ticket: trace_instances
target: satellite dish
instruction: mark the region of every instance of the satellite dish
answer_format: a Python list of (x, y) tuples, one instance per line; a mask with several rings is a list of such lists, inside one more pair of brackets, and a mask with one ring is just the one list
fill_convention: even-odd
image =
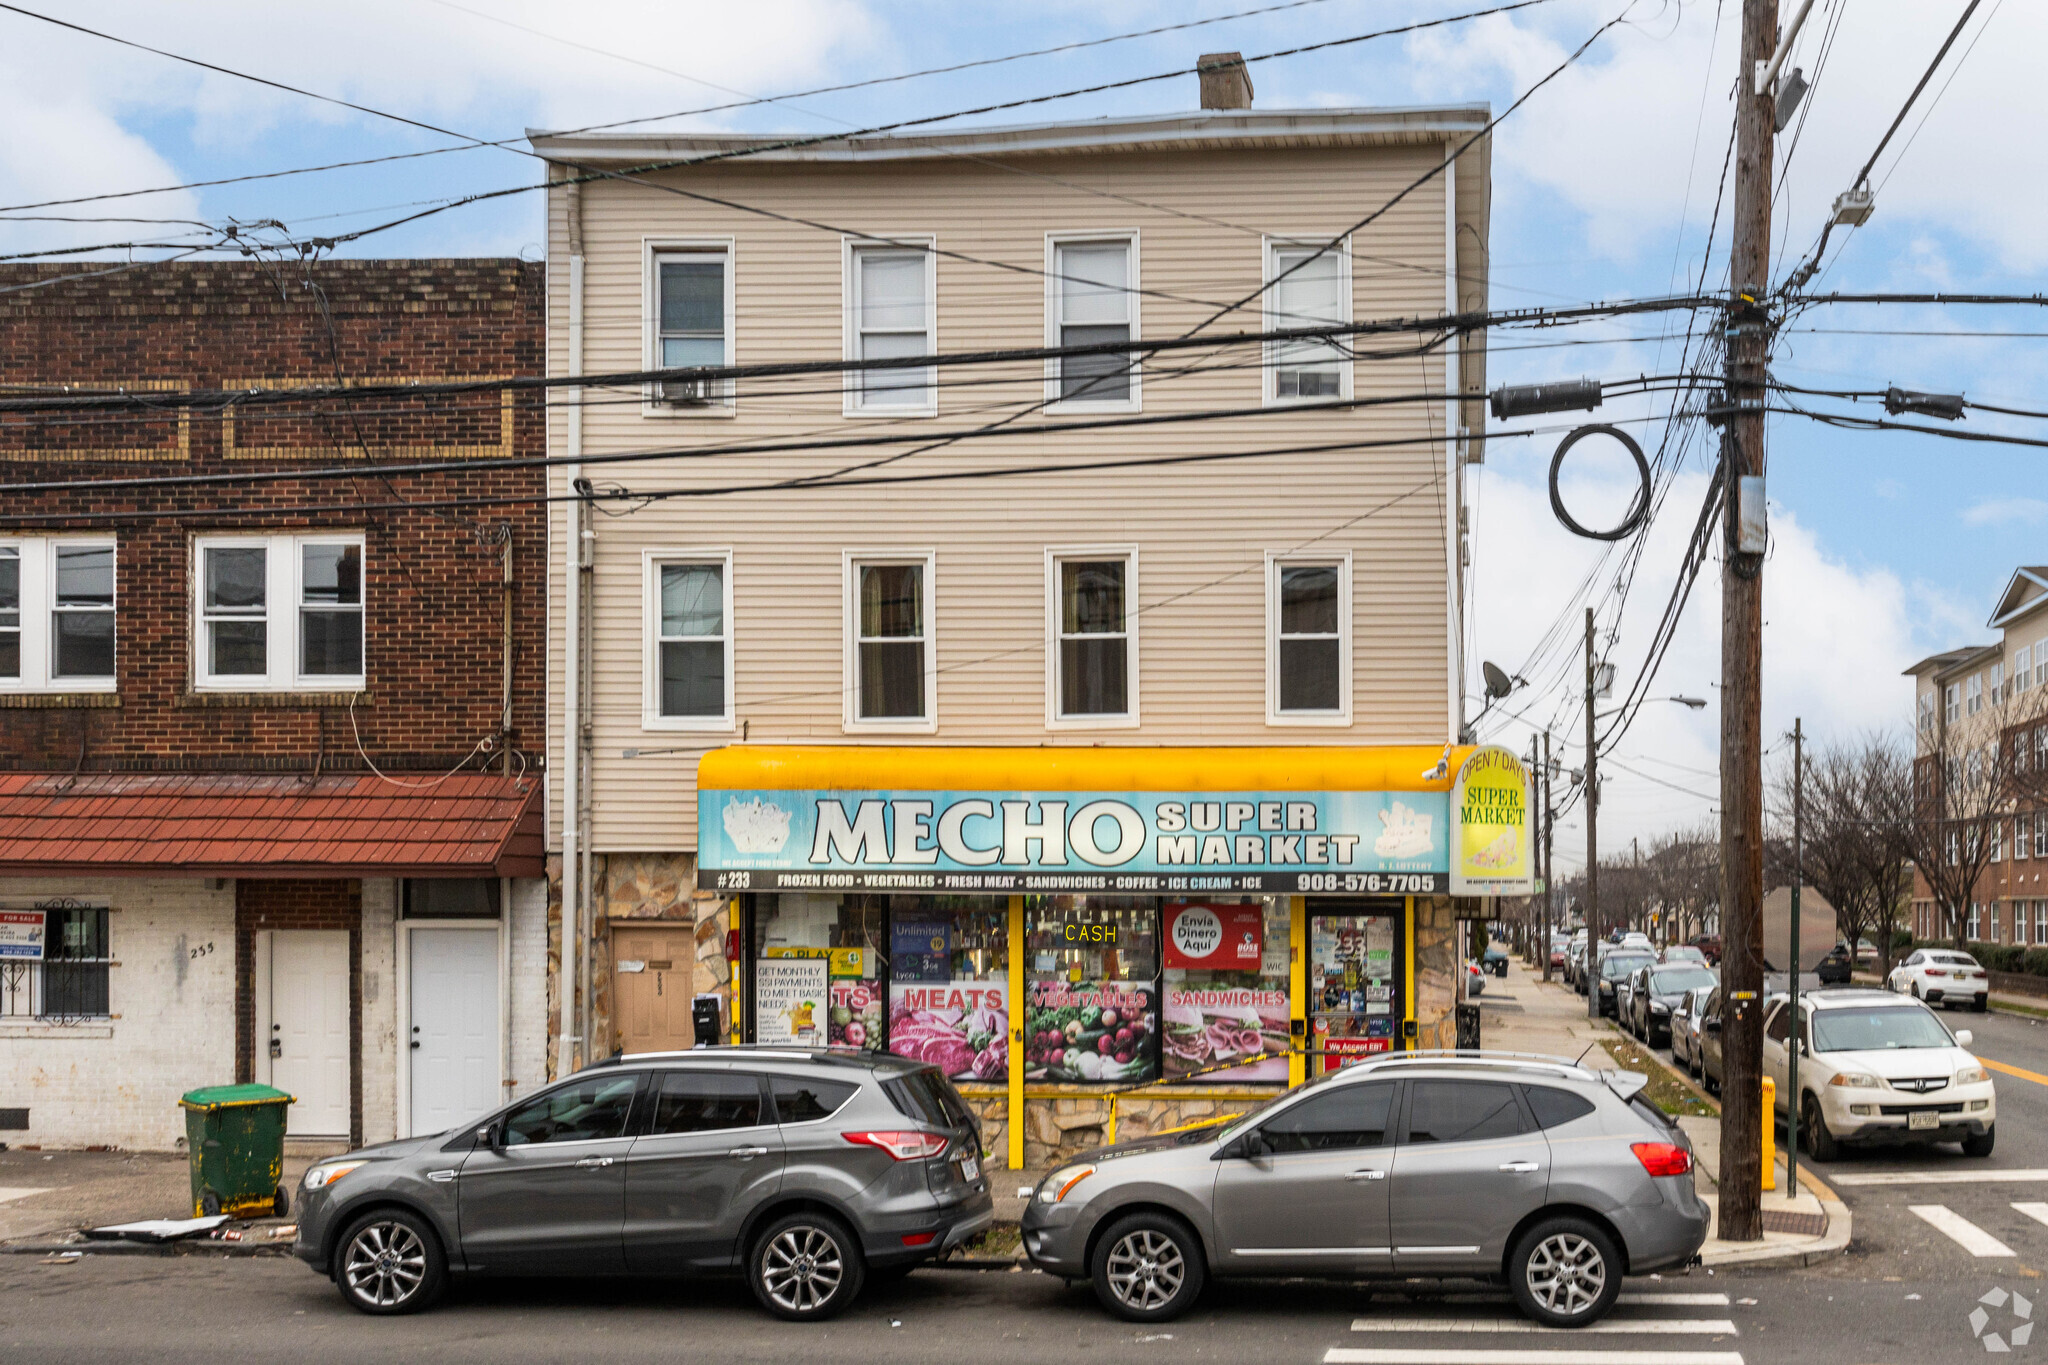
[(1482, 670), (1485, 681), (1485, 695), (1490, 701), (1506, 698), (1513, 691), (1513, 682), (1505, 672), (1491, 662), (1482, 662)]

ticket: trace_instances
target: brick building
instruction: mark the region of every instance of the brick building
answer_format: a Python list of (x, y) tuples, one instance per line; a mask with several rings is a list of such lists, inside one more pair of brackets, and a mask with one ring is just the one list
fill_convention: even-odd
[[(0, 502), (0, 1128), (11, 1142), (170, 1147), (182, 1131), (177, 1095), (225, 1079), (266, 1080), (296, 1094), (289, 1131), (312, 1142), (361, 1142), (456, 1124), (545, 1076), (548, 934), (537, 771), (544, 749), (545, 528), (539, 471), (488, 464), (543, 449), (538, 403), (496, 389), (409, 396), (408, 385), (537, 373), (544, 355), (541, 267), (495, 260), (167, 263), (111, 272), (74, 264), (0, 268), (0, 485), (13, 485)], [(440, 473), (331, 475), (369, 460), (456, 464)], [(238, 477), (208, 485), (137, 482), (194, 475)], [(284, 401), (263, 390), (322, 390)]]

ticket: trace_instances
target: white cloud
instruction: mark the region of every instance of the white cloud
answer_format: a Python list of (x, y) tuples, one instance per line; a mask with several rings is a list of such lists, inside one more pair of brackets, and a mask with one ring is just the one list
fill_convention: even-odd
[(1983, 499), (1964, 510), (1960, 515), (1965, 524), (1984, 526), (2016, 523), (2035, 524), (2048, 518), (2048, 501), (2029, 497), (2001, 497)]

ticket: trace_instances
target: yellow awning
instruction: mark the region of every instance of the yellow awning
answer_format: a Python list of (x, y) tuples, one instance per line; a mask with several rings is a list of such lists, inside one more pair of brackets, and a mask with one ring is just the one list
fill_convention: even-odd
[(1461, 765), (1477, 746), (1451, 746), (1447, 763), (1444, 746), (1270, 747), (1093, 747), (789, 746), (745, 745), (714, 749), (700, 760), (697, 785), (708, 790), (1142, 791), (1449, 791)]

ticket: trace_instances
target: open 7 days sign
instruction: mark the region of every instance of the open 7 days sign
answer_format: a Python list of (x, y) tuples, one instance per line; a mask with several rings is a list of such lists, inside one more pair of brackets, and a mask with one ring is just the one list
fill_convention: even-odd
[(716, 890), (883, 890), (936, 893), (1089, 891), (1173, 894), (1214, 891), (1427, 894), (1447, 889), (1451, 835), (1447, 795), (1439, 792), (1117, 792), (706, 790), (699, 792), (699, 885)]

